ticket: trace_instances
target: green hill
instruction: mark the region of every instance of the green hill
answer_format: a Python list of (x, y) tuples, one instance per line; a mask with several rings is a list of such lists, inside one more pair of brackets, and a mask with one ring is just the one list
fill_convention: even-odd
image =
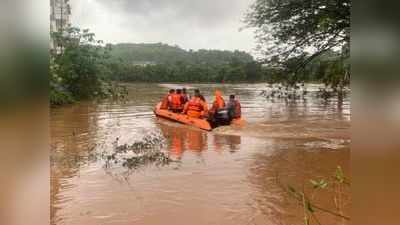
[(112, 45), (111, 55), (114, 60), (129, 62), (133, 64), (173, 64), (177, 63), (194, 64), (200, 64), (217, 65), (228, 64), (233, 62), (240, 63), (248, 63), (254, 61), (253, 57), (248, 53), (241, 51), (207, 50), (203, 49), (195, 51), (191, 50), (187, 51), (177, 46), (173, 46), (161, 43), (147, 44), (141, 44), (124, 43)]

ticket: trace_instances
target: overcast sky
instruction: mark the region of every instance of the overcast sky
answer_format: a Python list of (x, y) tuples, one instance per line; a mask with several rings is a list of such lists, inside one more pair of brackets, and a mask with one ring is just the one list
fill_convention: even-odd
[(150, 43), (161, 42), (179, 46), (186, 49), (210, 49), (243, 50), (252, 53), (255, 46), (253, 30), (238, 30), (245, 25), (241, 22), (248, 7), (255, 0), (72, 0), (72, 23), (82, 28), (88, 28), (95, 33), (97, 38), (110, 43), (128, 42), (135, 43)]

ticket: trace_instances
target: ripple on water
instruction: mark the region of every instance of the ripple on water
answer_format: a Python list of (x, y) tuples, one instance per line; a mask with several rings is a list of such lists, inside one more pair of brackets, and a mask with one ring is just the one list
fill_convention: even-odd
[[(128, 86), (130, 93), (126, 102), (113, 102), (105, 101), (97, 103), (85, 102), (75, 105), (53, 109), (51, 113), (51, 129), (53, 158), (51, 172), (52, 224), (86, 225), (109, 224), (115, 225), (138, 224), (164, 224), (187, 225), (222, 224), (226, 225), (249, 224), (297, 224), (302, 222), (302, 211), (288, 199), (284, 192), (276, 183), (277, 173), (284, 182), (298, 184), (310, 178), (323, 176), (330, 173), (339, 164), (348, 172), (349, 153), (350, 103), (348, 98), (339, 109), (336, 101), (324, 102), (310, 98), (296, 103), (289, 103), (279, 100), (267, 100), (259, 94), (266, 84), (242, 84), (238, 85), (202, 84), (198, 85), (166, 84), (133, 84)], [(181, 87), (200, 88), (207, 100), (211, 102), (214, 90), (218, 88), (226, 95), (233, 93), (238, 94), (243, 106), (243, 114), (247, 122), (244, 127), (220, 127), (211, 132), (207, 132), (165, 120), (154, 118), (152, 111), (153, 107), (170, 88)], [(179, 162), (170, 166), (160, 167), (151, 165), (135, 170), (129, 170), (120, 163), (106, 168), (105, 159), (97, 155), (104, 152), (113, 153), (115, 145), (131, 144), (154, 132), (160, 132), (166, 141), (166, 145), (161, 149), (170, 157)], [(322, 219), (329, 224), (337, 224), (328, 217)], [(318, 85), (310, 85), (311, 89), (318, 90)]]

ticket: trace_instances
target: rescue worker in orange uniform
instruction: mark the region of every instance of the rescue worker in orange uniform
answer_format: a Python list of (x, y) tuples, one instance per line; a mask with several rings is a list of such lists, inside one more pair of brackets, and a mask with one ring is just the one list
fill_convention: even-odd
[(173, 89), (172, 89), (168, 91), (170, 92), (163, 97), (160, 109), (164, 109), (165, 110), (169, 108), (170, 102), (169, 104), (170, 100), (169, 101), (170, 96), (176, 91)]
[(230, 97), (229, 101), (227, 105), (230, 117), (233, 119), (240, 119), (241, 117), (241, 105), (239, 101), (240, 100), (235, 99), (235, 95), (230, 95)]
[(189, 102), (186, 103), (184, 107), (184, 113), (191, 117), (198, 118), (205, 117), (208, 113), (208, 108), (207, 103), (200, 98), (201, 95), (199, 90), (195, 90), (195, 94), (194, 95)]
[(210, 112), (211, 116), (212, 116), (219, 110), (225, 108), (225, 102), (222, 96), (222, 95), (221, 91), (217, 90), (215, 92), (215, 99), (212, 105), (212, 109), (211, 107)]
[(174, 112), (175, 113), (181, 113), (183, 109), (183, 100), (182, 93), (180, 89), (177, 89), (175, 93), (173, 93), (170, 97), (170, 110)]
[(185, 104), (190, 100), (190, 96), (188, 95), (187, 90), (188, 89), (184, 88), (182, 90), (183, 104)]
[(217, 90), (215, 92), (215, 99), (212, 105), (212, 107), (209, 114), (208, 120), (213, 127), (215, 127), (223, 125), (229, 125), (231, 121), (229, 114), (225, 106), (226, 106), (224, 99), (223, 99), (221, 91)]

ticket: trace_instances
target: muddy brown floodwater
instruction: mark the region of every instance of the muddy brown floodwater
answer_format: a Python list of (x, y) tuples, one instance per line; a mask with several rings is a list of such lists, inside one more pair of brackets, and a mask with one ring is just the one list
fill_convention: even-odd
[[(51, 110), (51, 222), (55, 225), (126, 225), (130, 224), (151, 225), (245, 225), (249, 224), (278, 225), (288, 225), (303, 224), (303, 209), (278, 185), (277, 176), (283, 183), (299, 187), (309, 183), (309, 179), (330, 176), (338, 165), (342, 167), (346, 175), (350, 175), (350, 98), (345, 98), (342, 105), (334, 99), (327, 101), (311, 97), (291, 102), (267, 99), (259, 94), (267, 84), (216, 85), (212, 84), (186, 85), (201, 89), (209, 102), (212, 98), (212, 93), (217, 88), (223, 91), (224, 95), (235, 93), (240, 96), (244, 116), (247, 122), (244, 127), (221, 127), (209, 132), (157, 118), (152, 113), (153, 107), (173, 84), (128, 84), (129, 96), (125, 101), (84, 102)], [(134, 167), (105, 156), (116, 151), (116, 146), (129, 145), (153, 136), (163, 139), (164, 144), (155, 144), (174, 161), (168, 164), (145, 163), (141, 166)], [(322, 224), (346, 224), (346, 222), (327, 213), (318, 213)], [(334, 210), (330, 195), (321, 195), (315, 200), (321, 205)], [(311, 95), (319, 85), (307, 85)], [(348, 203), (343, 213), (348, 214)]]

